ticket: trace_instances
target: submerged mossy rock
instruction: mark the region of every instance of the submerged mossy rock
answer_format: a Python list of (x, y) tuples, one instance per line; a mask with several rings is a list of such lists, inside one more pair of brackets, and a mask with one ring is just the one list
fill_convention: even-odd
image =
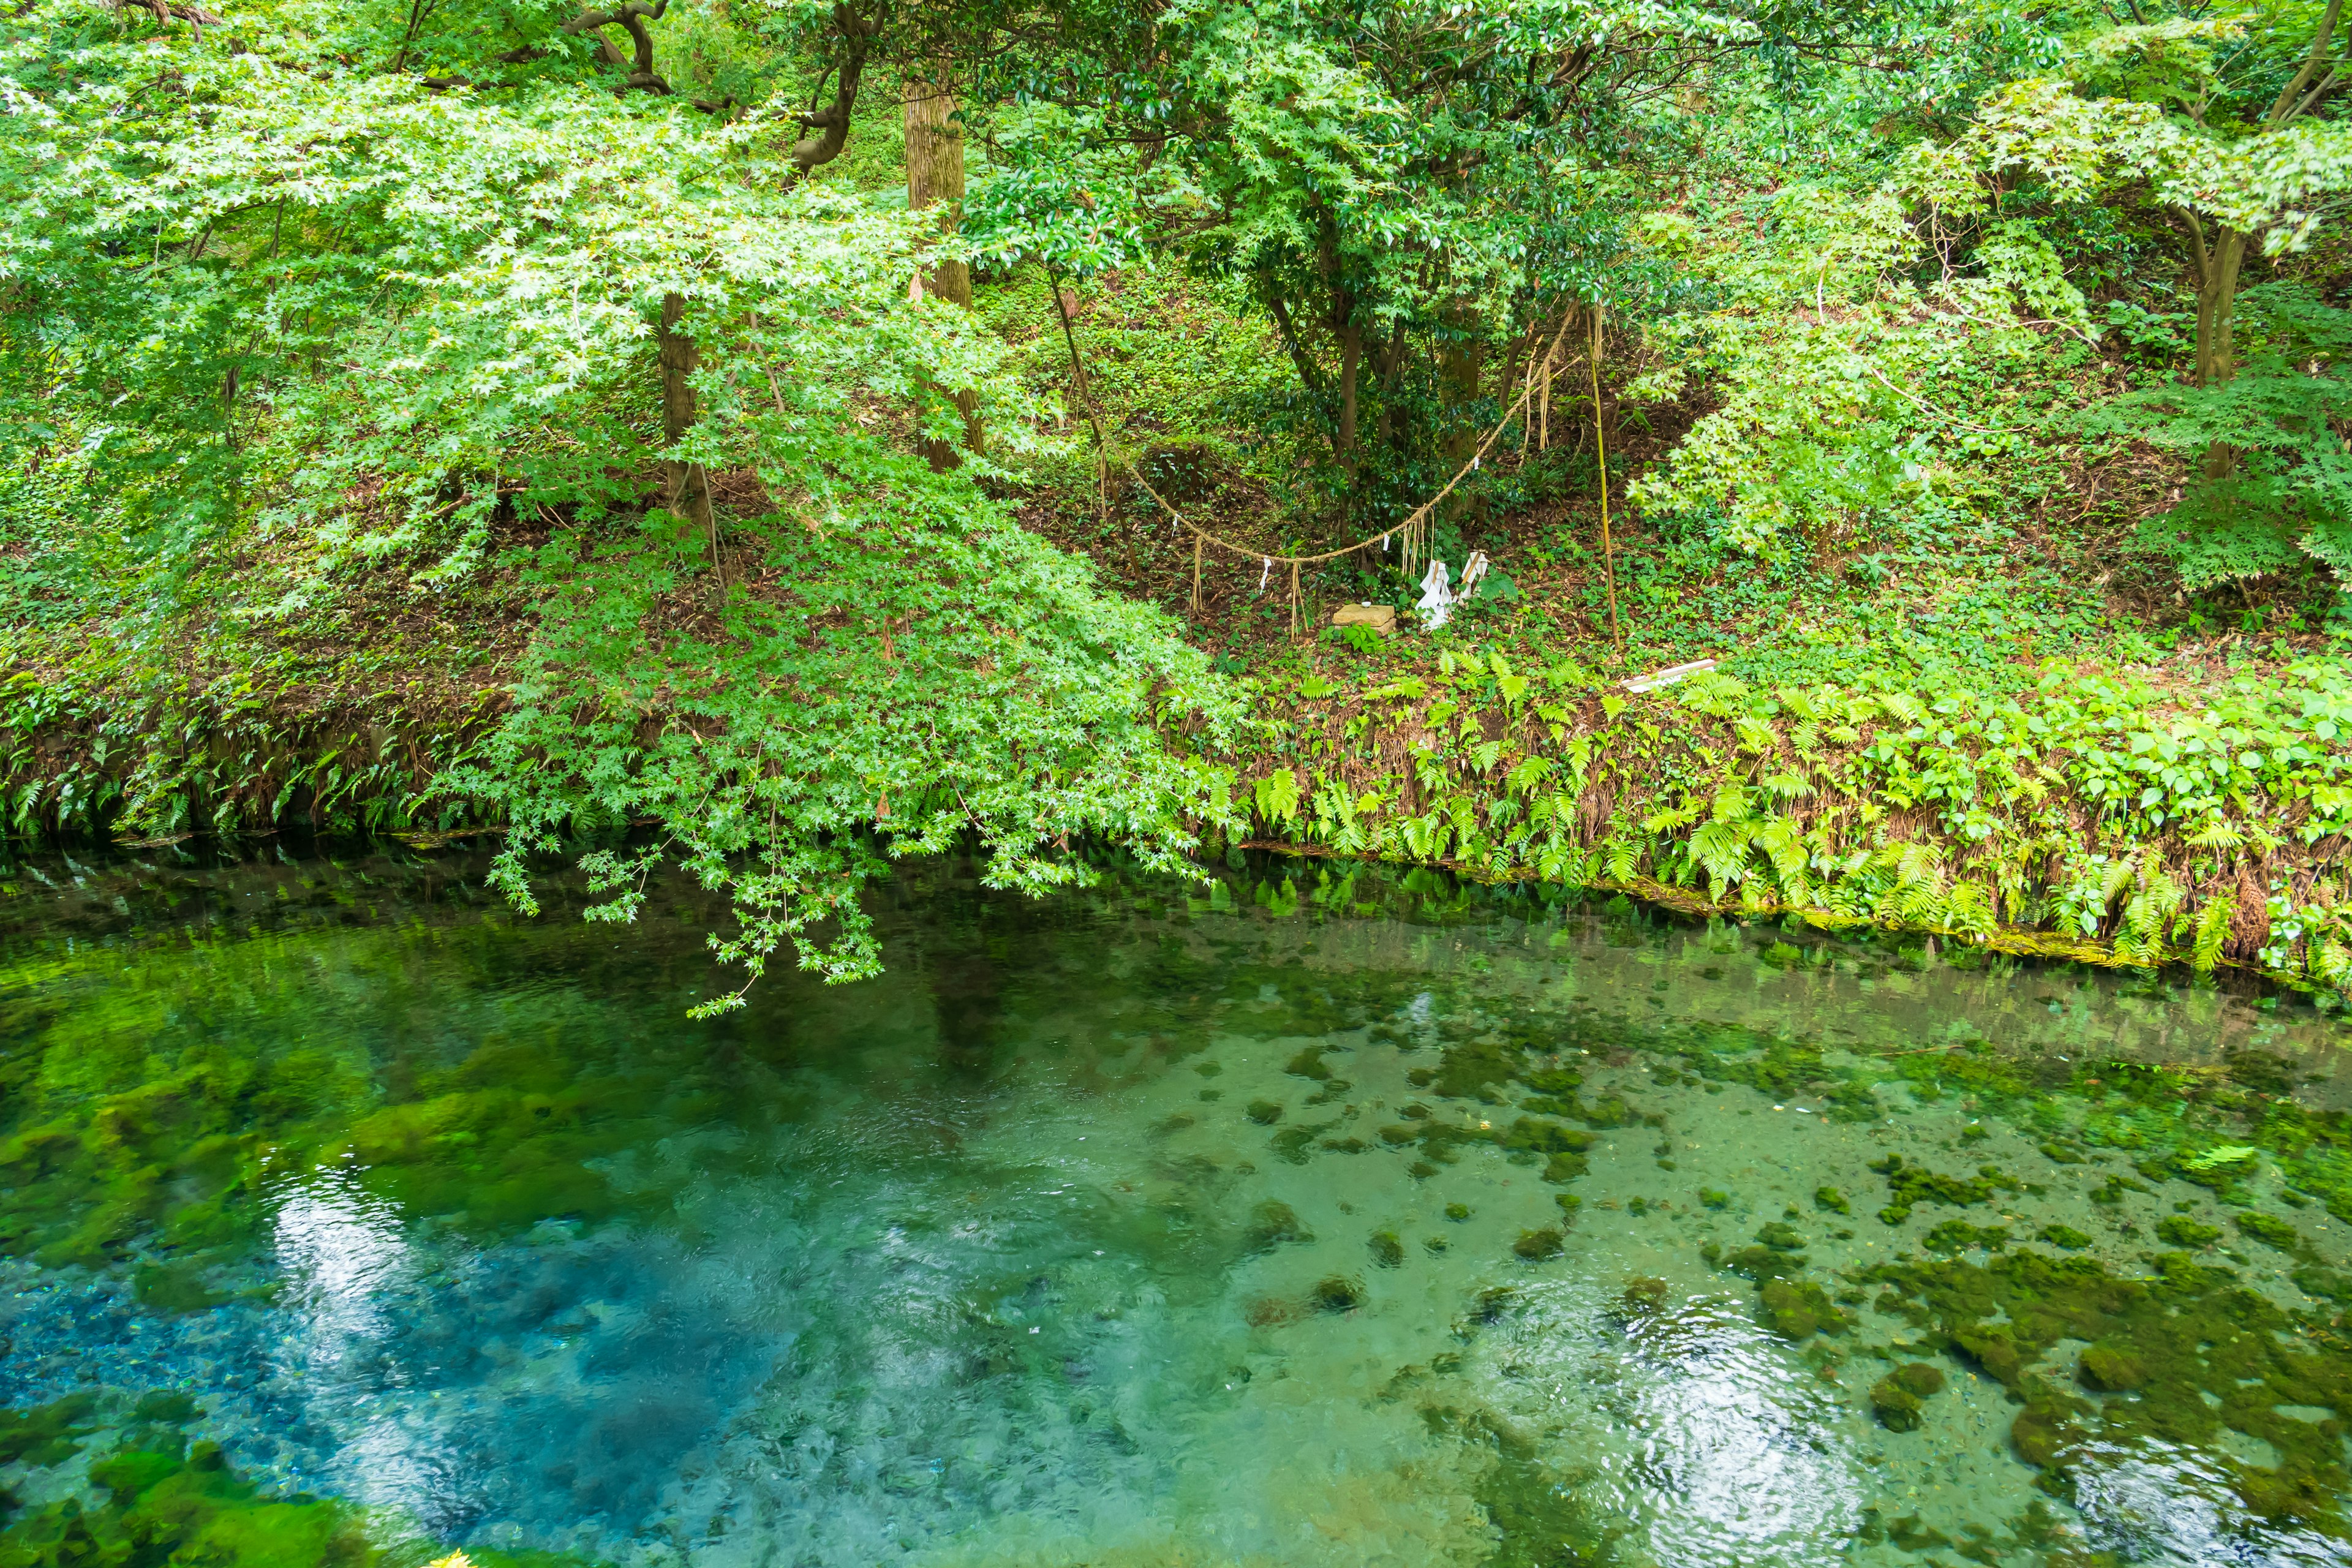
[(1818, 1283), (1775, 1278), (1763, 1283), (1759, 1293), (1768, 1324), (1778, 1333), (1792, 1341), (1801, 1342), (1819, 1333), (1842, 1334), (1857, 1321), (1835, 1305)]
[(2008, 1247), (2012, 1235), (2006, 1227), (1981, 1227), (1963, 1220), (1948, 1220), (1933, 1227), (1923, 1239), (1923, 1244), (1930, 1252), (1955, 1253), (1975, 1249), (1999, 1251)]
[(1928, 1363), (1912, 1363), (1902, 1366), (1873, 1384), (1869, 1395), (1873, 1409), (1879, 1422), (1891, 1431), (1906, 1432), (1917, 1430), (1923, 1423), (1924, 1401), (1943, 1390), (1946, 1379), (1941, 1370)]
[(2219, 1227), (2200, 1222), (2188, 1215), (2176, 1214), (2159, 1221), (2155, 1229), (2159, 1239), (2172, 1246), (2194, 1249), (2208, 1247), (2220, 1238), (2222, 1233)]
[(1522, 1231), (1511, 1249), (1519, 1258), (1531, 1262), (1547, 1260), (1559, 1256), (1564, 1248), (1564, 1233), (1558, 1227), (1545, 1227)]
[(1671, 1296), (1671, 1289), (1667, 1281), (1661, 1278), (1646, 1276), (1636, 1276), (1629, 1280), (1621, 1296), (1621, 1310), (1626, 1314), (1639, 1316), (1649, 1315), (1662, 1310)]
[(1267, 1200), (1257, 1205), (1252, 1211), (1250, 1224), (1245, 1233), (1246, 1243), (1254, 1250), (1262, 1250), (1284, 1244), (1312, 1242), (1314, 1234), (1305, 1226), (1290, 1205), (1276, 1200)]
[(1565, 1184), (1584, 1176), (1589, 1172), (1589, 1161), (1585, 1155), (1574, 1153), (1559, 1153), (1551, 1156), (1545, 1166), (1543, 1178), (1546, 1182), (1556, 1184)]
[(0, 1465), (23, 1464), (41, 1468), (61, 1463), (80, 1450), (82, 1438), (94, 1429), (89, 1419), (98, 1404), (95, 1395), (80, 1393), (25, 1411), (0, 1408)]
[(1996, 1190), (2021, 1191), (2021, 1184), (1992, 1165), (1980, 1166), (1976, 1177), (1957, 1177), (1907, 1163), (1898, 1155), (1887, 1152), (1868, 1167), (1886, 1176), (1891, 1201), (1879, 1211), (1878, 1218), (1889, 1226), (1902, 1225), (1921, 1202), (1964, 1208), (1989, 1202)]
[(1525, 1150), (1545, 1154), (1582, 1153), (1590, 1150), (1595, 1142), (1594, 1134), (1569, 1127), (1559, 1121), (1538, 1117), (1520, 1117), (1496, 1140), (1505, 1150)]
[(1310, 1302), (1318, 1311), (1343, 1313), (1352, 1310), (1362, 1304), (1365, 1293), (1361, 1281), (1342, 1276), (1330, 1276), (1319, 1280), (1310, 1291)]
[[(2293, 1520), (2335, 1532), (2346, 1528), (2336, 1504), (2351, 1484), (2343, 1443), (2352, 1426), (2352, 1357), (2306, 1338), (2304, 1326), (2225, 1267), (2200, 1265), (2183, 1252), (2160, 1255), (2152, 1276), (2114, 1275), (2095, 1260), (2021, 1250), (1977, 1265), (1958, 1260), (1884, 1264), (1867, 1273), (2025, 1405), (2011, 1423), (2011, 1442), (2021, 1458), (2063, 1474), (2086, 1441), (2126, 1442), (2144, 1438), (2220, 1450), (2225, 1428), (2267, 1443), (2280, 1458), (2274, 1469), (2232, 1460), (2221, 1467), (2247, 1507), (2272, 1520)], [(2094, 1402), (2077, 1397), (2033, 1369), (2054, 1345), (2068, 1338), (2090, 1344), (2077, 1373), (2086, 1388), (2134, 1395)], [(2330, 1414), (2312, 1421), (2280, 1413), (2283, 1406), (2324, 1409)]]
[(2306, 1250), (2306, 1244), (2299, 1230), (2291, 1223), (2273, 1215), (2255, 1211), (2238, 1214), (2233, 1222), (2241, 1232), (2270, 1247), (2293, 1254), (2300, 1254)]
[(1745, 1277), (1760, 1285), (1772, 1279), (1790, 1278), (1801, 1273), (1808, 1261), (1805, 1255), (1759, 1245), (1727, 1253), (1718, 1244), (1710, 1242), (1700, 1247), (1700, 1255), (1711, 1265)]
[(2120, 1344), (2102, 1343), (2087, 1347), (2079, 1357), (2078, 1378), (2086, 1388), (2104, 1393), (2121, 1393), (2139, 1390), (2147, 1381), (2147, 1370), (2138, 1356)]

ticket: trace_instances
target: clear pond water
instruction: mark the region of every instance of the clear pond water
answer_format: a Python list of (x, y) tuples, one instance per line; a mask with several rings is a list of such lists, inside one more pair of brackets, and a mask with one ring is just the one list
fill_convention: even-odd
[(684, 1011), (715, 984), (690, 903), (624, 929), (508, 913), (466, 860), (40, 863), (13, 868), (0, 919), (0, 1564), (79, 1562), (135, 1537), (151, 1562), (520, 1560), (710, 1565), (1268, 1564), (2335, 1563), (2352, 1561), (2343, 1509), (2352, 1361), (2342, 1310), (2352, 1192), (2340, 1025), (2296, 1001), (1641, 912), (1285, 861), (1238, 868), (1211, 896), (1125, 881), (1043, 904), (984, 893), (956, 869), (917, 872), (887, 893), (888, 975), (848, 988), (772, 979), (744, 1015), (698, 1025)]

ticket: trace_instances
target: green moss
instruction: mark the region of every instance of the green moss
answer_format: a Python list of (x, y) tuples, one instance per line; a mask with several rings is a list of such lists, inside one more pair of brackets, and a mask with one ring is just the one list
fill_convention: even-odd
[(1333, 1076), (1331, 1070), (1322, 1060), (1325, 1047), (1317, 1047), (1304, 1049), (1297, 1053), (1286, 1064), (1284, 1071), (1287, 1074), (1318, 1081), (1327, 1080)]
[[(789, 1112), (790, 1102), (732, 1092), (733, 1066), (698, 1037), (649, 1041), (562, 990), (531, 988), (482, 1002), (421, 1044), (394, 1027), (399, 1049), (320, 1048), (321, 1034), (375, 1042), (424, 1002), (413, 927), (257, 934), (110, 952), (105, 972), (45, 969), (37, 989), (52, 1005), (13, 1040), (0, 1110), (0, 1250), (33, 1254), (50, 1265), (100, 1265), (146, 1255), (135, 1284), (151, 1308), (186, 1311), (211, 1303), (201, 1279), (207, 1263), (247, 1249), (268, 1222), (263, 1184), (325, 1164), (354, 1171), (370, 1192), (415, 1215), (446, 1217), (479, 1235), (509, 1234), (551, 1215), (601, 1220), (667, 1197), (648, 1185), (625, 1203), (600, 1173), (601, 1159), (661, 1128)], [(515, 935), (487, 923), (430, 939), (472, 944), (485, 970), (505, 963)], [(321, 973), (334, 978), (323, 995), (366, 995), (368, 1018), (347, 1030), (320, 1030)]]
[(1369, 1247), (1375, 1263), (1381, 1267), (1392, 1268), (1401, 1266), (1404, 1258), (1404, 1249), (1400, 1237), (1392, 1231), (1384, 1230), (1374, 1233), (1370, 1241)]
[(1946, 1377), (1940, 1369), (1927, 1363), (1906, 1363), (1873, 1384), (1869, 1395), (1873, 1409), (1880, 1423), (1892, 1431), (1906, 1432), (1916, 1430), (1922, 1424), (1924, 1401), (1943, 1390)]
[(1364, 1300), (1364, 1289), (1360, 1281), (1340, 1276), (1330, 1276), (1318, 1281), (1310, 1292), (1310, 1303), (1317, 1310), (1334, 1313), (1346, 1313), (1361, 1305)]
[(1874, 1091), (1850, 1069), (1829, 1068), (1818, 1047), (1734, 1025), (1685, 1025), (1667, 1027), (1645, 1042), (1652, 1050), (1678, 1057), (1714, 1092), (1727, 1083), (1745, 1084), (1777, 1101), (1818, 1097), (1832, 1120), (1849, 1121), (1874, 1121), (1883, 1113)]
[(1551, 1156), (1546, 1163), (1543, 1179), (1551, 1184), (1563, 1184), (1580, 1178), (1589, 1172), (1589, 1161), (1583, 1154), (1563, 1153)]
[(1444, 1212), (1444, 1216), (1447, 1220), (1458, 1223), (1467, 1221), (1472, 1215), (1472, 1209), (1467, 1205), (1457, 1202), (1446, 1204)]
[(1889, 1378), (1881, 1380), (1871, 1386), (1870, 1396), (1873, 1410), (1880, 1423), (1890, 1430), (1899, 1432), (1916, 1431), (1922, 1424), (1922, 1401)]
[(1257, 1205), (1252, 1212), (1250, 1224), (1245, 1233), (1246, 1243), (1254, 1250), (1262, 1250), (1284, 1244), (1313, 1241), (1313, 1233), (1306, 1227), (1290, 1206), (1277, 1200), (1267, 1200)]
[[(2223, 1268), (2201, 1266), (2181, 1252), (2160, 1256), (2152, 1277), (2118, 1277), (2087, 1258), (2058, 1258), (2030, 1250), (1999, 1255), (1980, 1266), (1959, 1261), (1881, 1264), (1864, 1276), (1889, 1286), (1888, 1296), (2003, 1384), (2022, 1407), (2011, 1422), (2011, 1439), (2020, 1456), (2062, 1478), (2087, 1440), (2126, 1441), (2145, 1437), (2213, 1449), (2225, 1427), (2268, 1443), (2280, 1458), (2275, 1470), (2241, 1463), (2229, 1467), (2230, 1482), (2249, 1507), (2337, 1534), (2346, 1529), (2336, 1506), (2347, 1485), (2343, 1443), (2352, 1403), (2352, 1363), (2325, 1342), (2307, 1342), (2295, 1320)], [(2086, 1402), (2032, 1368), (2065, 1338), (2091, 1344), (2078, 1375), (2098, 1391), (2130, 1387), (2135, 1398)], [(2281, 1405), (2321, 1406), (2333, 1414), (2307, 1422), (2279, 1414)]]
[(1768, 1247), (1780, 1252), (1796, 1252), (1806, 1245), (1805, 1238), (1790, 1225), (1781, 1221), (1768, 1222), (1757, 1234), (1756, 1239)]
[(26, 1411), (0, 1409), (0, 1464), (21, 1463), (35, 1467), (47, 1467), (60, 1463), (80, 1450), (80, 1439), (93, 1429), (89, 1420), (98, 1403), (92, 1394), (73, 1394)]
[(2186, 1215), (2172, 1215), (2159, 1221), (2155, 1227), (2158, 1238), (2170, 1245), (2189, 1248), (2201, 1248), (2209, 1246), (2222, 1235), (2219, 1227), (2199, 1222)]
[(1701, 1256), (1710, 1264), (1762, 1284), (1776, 1279), (1792, 1278), (1801, 1273), (1807, 1262), (1806, 1256), (1766, 1247), (1750, 1247), (1728, 1254), (1717, 1244), (1710, 1242), (1700, 1247)]
[(1581, 1104), (1575, 1112), (1590, 1127), (1605, 1130), (1633, 1125), (1642, 1120), (1642, 1115), (1620, 1096), (1610, 1095), (1596, 1102)]
[(1699, 1200), (1703, 1206), (1714, 1210), (1727, 1209), (1730, 1202), (1730, 1195), (1726, 1192), (1717, 1189), (1701, 1188), (1699, 1194)]
[(1943, 1222), (1931, 1229), (1923, 1239), (1923, 1245), (1931, 1251), (1952, 1253), (1977, 1248), (1996, 1251), (2007, 1247), (2011, 1238), (2011, 1231), (2001, 1227), (1980, 1227), (1965, 1221), (1956, 1219)]
[(1529, 1261), (1541, 1261), (1559, 1257), (1564, 1248), (1564, 1234), (1559, 1227), (1545, 1227), (1540, 1229), (1522, 1230), (1511, 1249), (1520, 1258)]
[(2119, 1393), (2138, 1390), (2147, 1382), (2147, 1371), (2138, 1357), (2121, 1345), (2102, 1342), (2086, 1348), (2079, 1358), (2077, 1376), (2084, 1386), (2099, 1392)]
[(1563, 1485), (1554, 1450), (1508, 1418), (1491, 1411), (1430, 1405), (1421, 1408), (1425, 1428), (1433, 1435), (1454, 1438), (1488, 1456), (1487, 1465), (1474, 1485), (1472, 1495), (1485, 1512), (1496, 1543), (1481, 1568), (1575, 1568), (1611, 1561), (1614, 1531), (1607, 1520), (1595, 1520), (1584, 1489)]
[(1899, 1366), (1892, 1375), (1892, 1380), (1906, 1390), (1921, 1398), (1929, 1397), (1942, 1391), (1948, 1382), (1945, 1373), (1939, 1367), (1928, 1363), (1915, 1362)]
[(2299, 1230), (2288, 1221), (2257, 1211), (2237, 1214), (2233, 1222), (2241, 1232), (2273, 1247), (2292, 1253), (2301, 1253), (2305, 1248), (2305, 1243)]
[(1814, 1194), (1814, 1202), (1817, 1208), (1841, 1215), (1851, 1214), (1851, 1204), (1836, 1186), (1823, 1185), (1817, 1188)]
[(2062, 1224), (2054, 1224), (2038, 1230), (2036, 1239), (2068, 1251), (2079, 1251), (2091, 1246), (2094, 1238), (2082, 1231)]
[(231, 1300), (229, 1296), (213, 1291), (205, 1284), (202, 1267), (192, 1260), (183, 1260), (167, 1263), (142, 1263), (133, 1272), (134, 1294), (142, 1304), (161, 1311), (181, 1313), (209, 1310)]
[(2042, 1089), (2066, 1081), (2072, 1072), (2054, 1062), (2038, 1062), (2005, 1057), (1988, 1042), (1977, 1041), (1959, 1050), (1927, 1051), (1896, 1058), (1895, 1070), (1918, 1098), (1931, 1101), (1953, 1092), (1972, 1096), (1991, 1108), (2005, 1110)]
[[(92, 1508), (79, 1495), (16, 1514), (0, 1532), (0, 1563), (12, 1568), (403, 1568), (444, 1555), (443, 1550), (420, 1542), (383, 1542), (376, 1538), (362, 1508), (338, 1500), (267, 1493), (229, 1468), (218, 1446), (205, 1440), (187, 1445), (167, 1432), (152, 1440), (124, 1444), (90, 1465), (88, 1479), (105, 1500)], [(479, 1568), (586, 1568), (580, 1559), (545, 1552), (509, 1553), (469, 1547), (466, 1555)], [(140, 1410), (150, 1420), (182, 1421), (194, 1413), (183, 1395), (166, 1394), (142, 1400)], [(36, 1448), (19, 1454), (21, 1463), (55, 1465), (71, 1452)], [(0, 1415), (0, 1430), (22, 1429), (29, 1417)]]
[(1284, 1107), (1278, 1103), (1258, 1098), (1249, 1102), (1244, 1109), (1246, 1117), (1251, 1121), (1261, 1125), (1270, 1125), (1278, 1121), (1284, 1113)]
[(1841, 1334), (1856, 1321), (1834, 1305), (1819, 1284), (1786, 1279), (1770, 1279), (1762, 1283), (1759, 1294), (1767, 1324), (1781, 1336), (1799, 1342), (1818, 1333)]
[(1520, 1076), (1525, 1068), (1529, 1042), (1477, 1040), (1450, 1045), (1443, 1050), (1437, 1069), (1416, 1069), (1411, 1079), (1446, 1098), (1476, 1099), (1492, 1096), (1503, 1084)]
[(1905, 1163), (1901, 1157), (1888, 1152), (1869, 1166), (1887, 1178), (1891, 1202), (1878, 1212), (1883, 1224), (1901, 1225), (1922, 1202), (1965, 1207), (1990, 1201), (1995, 1189), (2021, 1190), (2021, 1184), (1992, 1166), (1983, 1166), (1973, 1178), (1954, 1177)]
[(2299, 1288), (2315, 1298), (2333, 1300), (2345, 1304), (2352, 1304), (2352, 1277), (2336, 1270), (2315, 1265), (2296, 1269), (2292, 1278)]
[(2114, 1206), (2121, 1203), (2123, 1194), (2126, 1192), (2145, 1194), (2151, 1190), (2143, 1184), (2120, 1174), (2111, 1174), (2105, 1182), (2087, 1194), (2090, 1201), (2104, 1206)]
[(1559, 1121), (1532, 1117), (1520, 1117), (1496, 1140), (1505, 1150), (1523, 1150), (1544, 1153), (1581, 1153), (1591, 1149), (1595, 1141), (1591, 1133), (1567, 1127)]
[(1657, 1277), (1637, 1276), (1629, 1280), (1620, 1298), (1620, 1311), (1626, 1316), (1645, 1316), (1663, 1310), (1672, 1292), (1667, 1281)]

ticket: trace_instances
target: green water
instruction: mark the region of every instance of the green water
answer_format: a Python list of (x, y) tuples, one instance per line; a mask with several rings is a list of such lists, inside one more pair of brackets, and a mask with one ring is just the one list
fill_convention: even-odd
[(770, 980), (747, 1015), (696, 1025), (684, 1010), (714, 984), (696, 906), (662, 901), (632, 930), (506, 912), (465, 859), (22, 865), (0, 901), (1, 1563), (510, 1561), (724, 1564), (1270, 1564), (2330, 1563), (2352, 1561), (2344, 1502), (2352, 1359), (2342, 1313), (2352, 1169), (2339, 1025), (2296, 1002), (1759, 928), (1678, 924), (1613, 907), (1274, 861), (1236, 868), (1212, 896), (1128, 881), (1040, 905), (983, 893), (955, 870), (917, 872), (885, 894), (888, 975), (851, 988)]

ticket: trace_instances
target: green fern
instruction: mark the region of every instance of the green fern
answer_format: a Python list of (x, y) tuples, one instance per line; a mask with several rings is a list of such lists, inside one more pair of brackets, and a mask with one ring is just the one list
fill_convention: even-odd
[(2195, 927), (2191, 956), (2192, 968), (2199, 973), (2210, 973), (2217, 965), (2229, 934), (2234, 912), (2234, 899), (2226, 893), (2209, 900), (2200, 912)]

